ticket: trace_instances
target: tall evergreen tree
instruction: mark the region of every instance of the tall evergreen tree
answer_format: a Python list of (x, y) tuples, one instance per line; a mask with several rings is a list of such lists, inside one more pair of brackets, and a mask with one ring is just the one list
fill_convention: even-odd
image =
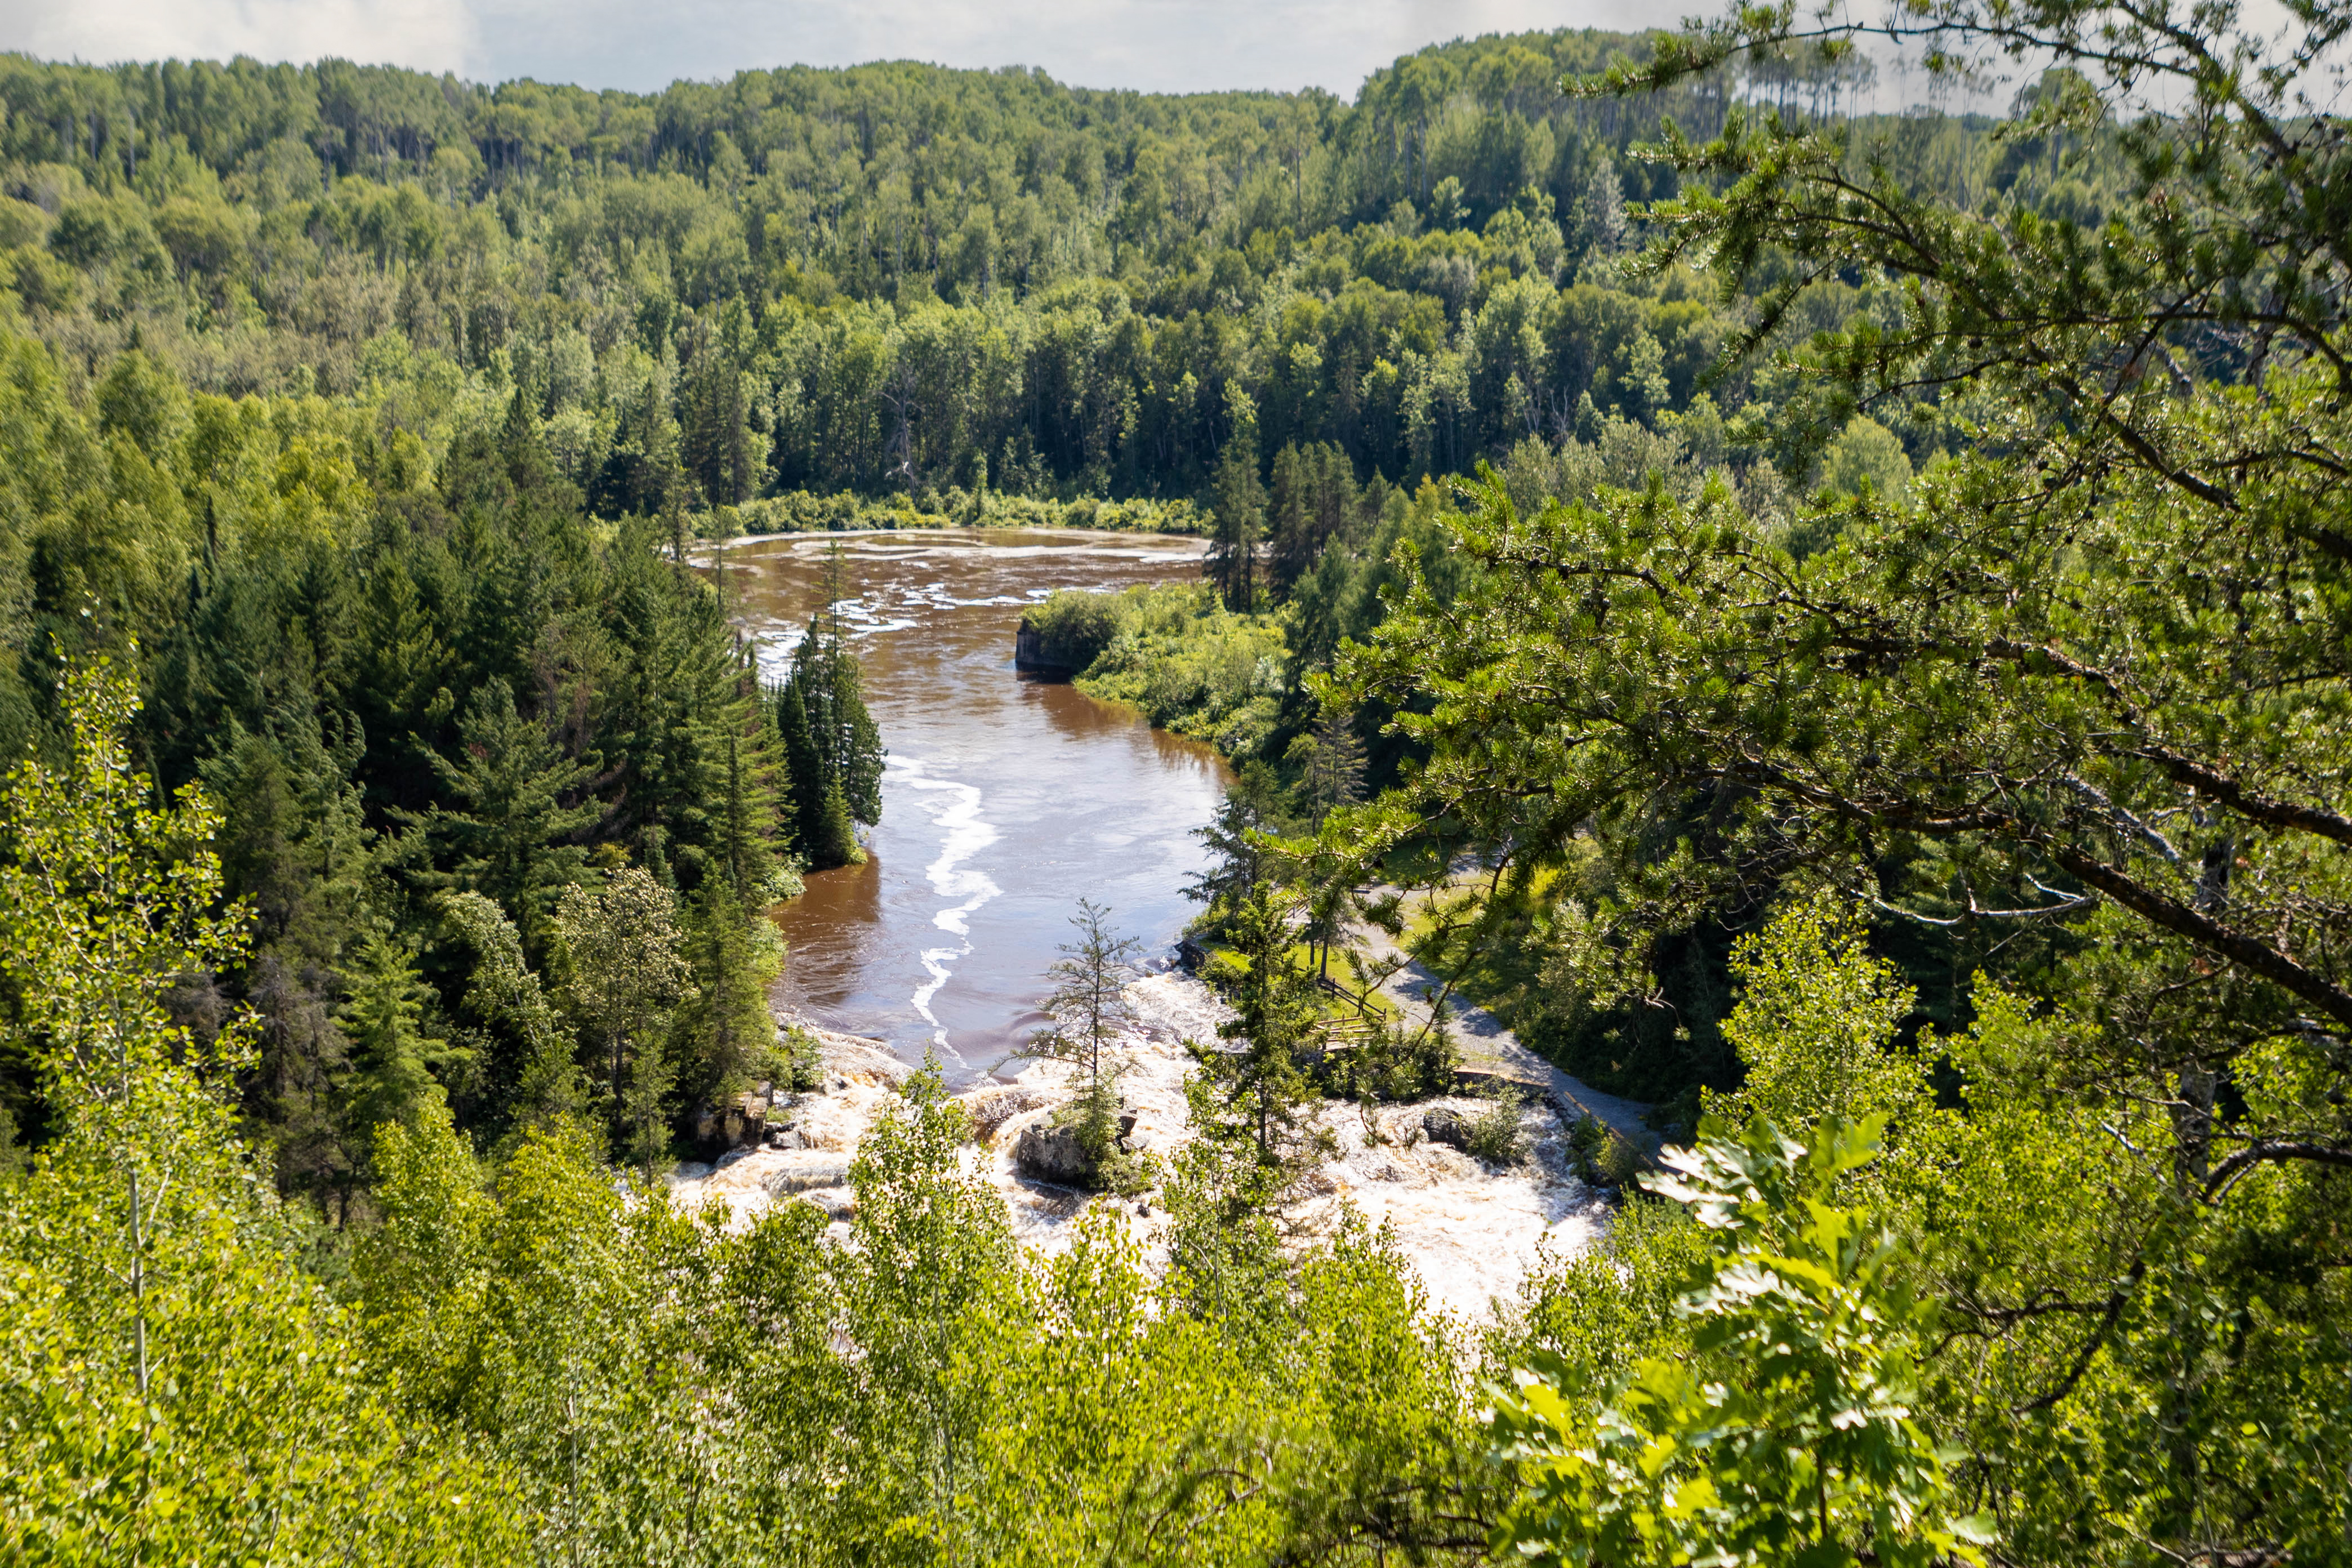
[(584, 874), (586, 854), (579, 840), (601, 815), (601, 806), (584, 792), (594, 767), (592, 760), (564, 757), (539, 721), (520, 713), (505, 683), (493, 681), (476, 693), (459, 727), (463, 750), (456, 762), (436, 757), (436, 769), (458, 807), (437, 809), (423, 820), (429, 833), (449, 843), (455, 865), (448, 876), (456, 884), (488, 893), (514, 915), (529, 946), (538, 946), (559, 892)]
[(709, 506), (738, 505), (750, 496), (757, 481), (741, 374), (732, 356), (718, 342), (706, 337), (693, 358), (686, 397), (679, 460)]
[(338, 1019), (352, 1042), (354, 1072), (346, 1101), (345, 1135), (362, 1177), (371, 1177), (377, 1129), (390, 1122), (413, 1131), (421, 1118), (446, 1105), (446, 1096), (436, 1068), (462, 1068), (464, 1053), (425, 1033), (424, 1017), (436, 998), (416, 970), (414, 952), (397, 936), (382, 931), (372, 934), (354, 956), (351, 991)]
[(1239, 614), (1256, 610), (1261, 582), (1260, 555), (1265, 493), (1258, 476), (1255, 450), (1237, 440), (1229, 444), (1216, 468), (1214, 486), (1214, 530), (1206, 568), (1226, 608)]
[(1245, 967), (1230, 997), (1236, 1016), (1219, 1027), (1220, 1047), (1195, 1047), (1207, 1099), (1195, 1104), (1195, 1121), (1208, 1137), (1248, 1145), (1264, 1179), (1265, 1202), (1286, 1190), (1311, 1160), (1329, 1148), (1329, 1134), (1312, 1126), (1312, 1093), (1300, 1060), (1314, 1016), (1311, 981), (1290, 965), (1288, 952), (1294, 939), (1291, 912), (1271, 887), (1260, 884), (1239, 900), (1227, 927), (1228, 939)]
[(802, 849), (813, 868), (822, 869), (859, 858), (853, 824), (879, 822), (885, 754), (877, 727), (863, 700), (862, 671), (844, 633), (839, 607), (847, 596), (844, 565), (838, 544), (828, 562), (824, 600), (795, 652), (791, 675), (773, 700), (776, 721), (791, 774), (791, 790), (798, 813)]

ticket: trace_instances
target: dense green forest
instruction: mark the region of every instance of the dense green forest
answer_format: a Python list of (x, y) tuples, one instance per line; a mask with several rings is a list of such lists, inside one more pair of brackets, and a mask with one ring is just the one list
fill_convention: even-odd
[[(1844, 33), (1762, 7), (1682, 34), (1484, 37), (1402, 58), (1358, 94), (1148, 96), (904, 65), (753, 73), (644, 97), (349, 66), (0, 66), (0, 1556), (31, 1562), (2090, 1563), (2306, 1564), (2352, 1560), (2352, 997), (2346, 976), (2352, 180), (2340, 120), (2304, 99), (2352, 22), (2338, 0), (2300, 7), (2283, 43), (2239, 37), (2235, 12), (1925, 0), (1894, 20), (1939, 73), (2020, 72), (2000, 116), (1844, 113), (1871, 68)], [(1202, 885), (1236, 1016), (1188, 1089), (1197, 1136), (1152, 1184), (1164, 1258), (1098, 1204), (1061, 1258), (1024, 1253), (996, 1193), (970, 1175), (966, 1108), (923, 1073), (856, 1150), (847, 1246), (803, 1203), (735, 1231), (657, 1196), (701, 1107), (814, 1066), (767, 1005), (782, 949), (766, 911), (878, 816), (881, 752), (831, 585), (781, 685), (764, 685), (693, 544), (742, 529), (1136, 518), (1213, 532), (1206, 582), (1049, 605), (1037, 625), (1090, 689), (1214, 741), (1243, 765)], [(1340, 1083), (1307, 1050), (1315, 996), (1293, 947), (1338, 944), (1392, 884), (1439, 895), (1419, 942), (1556, 1061), (1658, 1104), (1677, 1141), (1587, 1253), (1548, 1258), (1489, 1324), (1433, 1314), (1391, 1237), (1359, 1226), (1302, 1240), (1286, 1216), (1318, 1161), (1317, 1099), (1418, 1093), (1417, 1072)]]
[[(383, 439), (405, 430), (434, 448), (483, 401), (523, 390), (557, 470), (604, 517), (747, 504), (753, 524), (797, 516), (778, 496), (893, 492), (936, 513), (950, 495), (1199, 497), (1237, 434), (1264, 448), (1336, 443), (1360, 472), (1444, 473), (1613, 410), (1642, 418), (1685, 408), (1730, 320), (1693, 279), (1639, 283), (1609, 264), (1633, 242), (1625, 203), (1672, 191), (1677, 176), (1624, 153), (1662, 115), (1710, 133), (1734, 92), (1769, 91), (1826, 109), (1859, 73), (1851, 64), (1717, 71), (1642, 103), (1566, 100), (1556, 82), (1625, 47), (1612, 34), (1486, 38), (1412, 56), (1370, 79), (1353, 106), (1319, 94), (1161, 97), (1076, 90), (1028, 72), (967, 73), (901, 65), (744, 74), (648, 98), (514, 83), (492, 90), (392, 69), (164, 64), (96, 69), (0, 60), (5, 263), (30, 331), (56, 347), (78, 384), (135, 342), (200, 393), (347, 397), (373, 410)], [(1920, 176), (1974, 194), (2052, 182), (2040, 160), (1991, 155), (1979, 122), (1935, 119), (1907, 153)], [(1832, 284), (1805, 303), (1822, 325), (1855, 309), (1853, 292)], [(1744, 376), (1713, 394), (1727, 411), (1754, 395)]]

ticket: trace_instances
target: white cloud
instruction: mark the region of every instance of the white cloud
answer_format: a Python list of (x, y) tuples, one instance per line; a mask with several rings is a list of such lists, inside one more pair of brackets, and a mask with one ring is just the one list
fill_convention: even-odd
[(0, 46), (49, 58), (100, 61), (247, 55), (303, 61), (327, 55), (457, 72), (492, 81), (520, 76), (646, 90), (682, 78), (718, 79), (741, 68), (911, 58), (962, 67), (1041, 66), (1060, 79), (1083, 86), (1180, 91), (1318, 85), (1350, 97), (1368, 72), (1426, 44), (1459, 36), (1565, 26), (1640, 26), (1661, 16), (1640, 0), (1034, 0), (1020, 6), (971, 0), (0, 0)]
[(1168, 91), (1320, 86), (1350, 97), (1369, 72), (1425, 44), (1462, 36), (1563, 26), (1635, 26), (1650, 13), (1638, 0), (1037, 0), (1017, 6), (942, 0), (683, 0), (668, 15), (676, 25), (610, 47), (643, 11), (623, 0), (591, 0), (587, 6), (557, 5), (543, 0), (483, 0), (480, 15), (492, 56), (519, 60), (537, 54), (567, 68), (532, 73), (588, 80), (605, 71), (612, 85), (646, 89), (678, 77), (710, 78), (744, 67), (911, 58), (962, 67), (1034, 65), (1078, 86)]
[(77, 58), (96, 63), (173, 58), (225, 59), (241, 53), (269, 60), (310, 60), (328, 56), (436, 70), (467, 70), (478, 63), (478, 34), (472, 0), (7, 0), (0, 8), (0, 46), (49, 58)]

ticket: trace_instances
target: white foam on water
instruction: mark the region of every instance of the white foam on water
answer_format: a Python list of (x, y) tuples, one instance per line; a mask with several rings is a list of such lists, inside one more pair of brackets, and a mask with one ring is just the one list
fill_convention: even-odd
[(934, 913), (933, 925), (962, 941), (959, 946), (926, 948), (919, 957), (929, 979), (910, 997), (915, 1009), (934, 1028), (933, 1043), (961, 1066), (964, 1062), (929, 1004), (952, 974), (951, 962), (971, 952), (970, 917), (1003, 891), (985, 873), (961, 864), (997, 840), (998, 830), (981, 817), (982, 792), (971, 784), (927, 776), (920, 762), (895, 754), (886, 760), (886, 767), (898, 774), (898, 783), (917, 791), (934, 792), (941, 799), (919, 801), (941, 832), (940, 852), (926, 869), (926, 877), (940, 899), (961, 900)]

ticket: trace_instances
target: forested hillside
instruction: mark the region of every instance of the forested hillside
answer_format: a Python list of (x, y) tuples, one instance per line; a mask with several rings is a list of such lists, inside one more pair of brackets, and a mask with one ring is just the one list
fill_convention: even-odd
[[(873, 521), (1212, 521), (1227, 599), (1302, 603), (1305, 671), (1376, 618), (1388, 544), (1409, 513), (1426, 543), (1436, 500), (1420, 480), (1504, 460), (1526, 486), (1559, 482), (1558, 444), (1694, 474), (1728, 462), (1759, 510), (1781, 507), (1769, 363), (1698, 386), (1754, 300), (1718, 298), (1695, 272), (1641, 275), (1628, 203), (1678, 178), (1624, 152), (1667, 112), (1705, 130), (1738, 92), (1829, 113), (1858, 73), (1843, 62), (1721, 68), (1653, 101), (1570, 100), (1558, 79), (1625, 55), (1633, 39), (1566, 32), (1440, 47), (1373, 77), (1352, 106), (1317, 94), (1158, 98), (1069, 89), (1035, 75), (894, 66), (753, 73), (645, 98), (517, 83), (491, 89), (350, 64), (79, 67), (0, 60), (0, 315), (8, 373), (0, 387), (0, 752), (58, 754), (60, 662), (107, 651), (138, 671), (142, 760), (169, 788), (201, 781), (226, 812), (226, 890), (254, 901), (257, 961), (185, 999), (202, 1016), (249, 1003), (271, 1021), (247, 1112), (282, 1147), (280, 1185), (348, 1202), (366, 1188), (382, 1079), (447, 1089), (460, 1127), (493, 1142), (521, 1123), (529, 1030), (467, 1001), (478, 947), (439, 900), (481, 894), (552, 985), (567, 963), (554, 910), (563, 888), (635, 864), (679, 898), (701, 1000), (656, 1071), (659, 1121), (770, 1073), (755, 997), (776, 962), (754, 912), (803, 866), (839, 864), (879, 806), (862, 710), (824, 695), (855, 676), (836, 653), (768, 697), (684, 553), (709, 532)], [(1936, 117), (1906, 137), (1917, 174), (2039, 194), (2048, 174), (1969, 124)], [(1824, 473), (1895, 488), (1949, 435), (1936, 420), (1842, 435)], [(1828, 278), (1806, 290), (1784, 338), (1867, 309), (1867, 290)], [(24, 1060), (7, 1068), (0, 1105), (36, 1141), (45, 1116)], [(617, 1058), (603, 1073), (614, 1139), (631, 1072)]]
[[(1710, 134), (1734, 91), (1774, 93), (1827, 110), (1855, 72), (1846, 65), (1718, 72), (1642, 104), (1563, 99), (1559, 73), (1597, 68), (1627, 39), (1565, 32), (1430, 49), (1373, 77), (1351, 106), (1319, 94), (1161, 98), (1078, 90), (1025, 72), (961, 73), (908, 65), (751, 73), (646, 98), (517, 83), (489, 89), (390, 69), (170, 64), (98, 69), (0, 61), (5, 262), (30, 327), (87, 378), (134, 339), (200, 392), (355, 397), (431, 446), (479, 399), (522, 387), (557, 469), (606, 518), (681, 504), (693, 510), (795, 491), (899, 492), (937, 510), (946, 491), (1195, 497), (1250, 409), (1265, 459), (1288, 444), (1336, 443), (1360, 472), (1444, 473), (1612, 411), (1644, 419), (1681, 409), (1740, 316), (1690, 277), (1640, 283), (1606, 264), (1633, 243), (1624, 204), (1673, 190), (1676, 176), (1623, 153), (1664, 115)], [(1905, 145), (1914, 177), (1972, 192), (2047, 181), (2037, 156), (1989, 146), (1979, 125), (1934, 118)], [(1830, 325), (1855, 309), (1854, 290), (1832, 282), (1806, 299), (1807, 324)], [(1744, 374), (1712, 394), (1727, 416), (1758, 392)]]

